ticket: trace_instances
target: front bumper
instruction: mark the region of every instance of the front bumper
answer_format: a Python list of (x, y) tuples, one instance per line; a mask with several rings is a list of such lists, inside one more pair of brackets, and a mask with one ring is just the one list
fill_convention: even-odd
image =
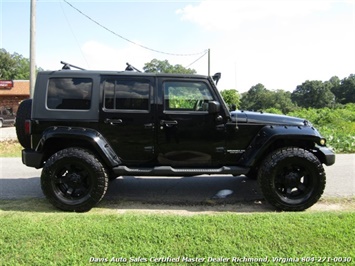
[(30, 149), (26, 149), (22, 150), (22, 161), (26, 166), (33, 167), (37, 169), (42, 168), (43, 166), (43, 154)]
[(333, 165), (335, 162), (335, 153), (330, 149), (326, 147), (324, 147), (318, 146), (317, 148), (320, 156), (321, 162), (328, 166)]

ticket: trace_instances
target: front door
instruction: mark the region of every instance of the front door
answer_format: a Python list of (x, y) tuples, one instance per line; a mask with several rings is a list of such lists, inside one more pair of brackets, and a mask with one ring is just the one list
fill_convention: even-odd
[[(223, 154), (218, 152), (220, 147), (224, 147), (224, 134), (222, 117), (217, 113), (209, 113), (208, 108), (210, 102), (217, 99), (207, 82), (200, 80), (182, 81), (170, 79), (160, 79), (159, 86), (160, 97), (162, 100), (162, 104), (160, 108), (157, 124), (159, 124), (157, 149), (158, 160), (161, 165), (168, 165), (176, 167), (189, 167), (194, 168), (209, 167), (218, 164)], [(218, 127), (220, 122), (223, 127)]]
[(116, 153), (125, 165), (137, 164), (138, 161), (142, 166), (149, 163), (154, 158), (154, 114), (152, 104), (153, 100), (152, 93), (153, 84), (154, 80), (152, 78), (142, 77), (107, 76), (102, 78), (101, 82), (103, 89), (103, 103), (100, 112), (100, 130)]

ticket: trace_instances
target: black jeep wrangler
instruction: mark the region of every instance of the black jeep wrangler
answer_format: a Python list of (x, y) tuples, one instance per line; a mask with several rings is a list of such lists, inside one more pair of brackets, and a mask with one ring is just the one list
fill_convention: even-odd
[(239, 111), (230, 112), (218, 91), (212, 77), (197, 75), (157, 74), (128, 71), (119, 72), (75, 70), (67, 70), (68, 64), (61, 70), (38, 73), (33, 99), (23, 101), (18, 110), (16, 127), (19, 140), (23, 147), (22, 158), (24, 165), (42, 169), (41, 186), (46, 197), (57, 208), (68, 211), (88, 211), (104, 197), (110, 179), (120, 176), (182, 176), (208, 174), (223, 175), (244, 175), (257, 179), (266, 200), (277, 208), (286, 211), (301, 211), (316, 203), (324, 191), (326, 179), (322, 164), (331, 165), (335, 163), (335, 154), (326, 147), (326, 141), (307, 120), (285, 116)]

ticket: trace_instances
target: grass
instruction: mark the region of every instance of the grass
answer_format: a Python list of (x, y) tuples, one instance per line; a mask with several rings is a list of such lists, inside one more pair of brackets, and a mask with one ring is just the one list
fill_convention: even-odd
[[(212, 264), (212, 259), (226, 258), (224, 265), (236, 265), (236, 258), (246, 258), (267, 259), (270, 265), (276, 264), (275, 258), (307, 260), (322, 260), (330, 258), (343, 258), (355, 260), (355, 250), (353, 246), (355, 235), (355, 211), (329, 212), (315, 212), (309, 211), (298, 213), (269, 212), (265, 213), (241, 214), (231, 212), (210, 214), (199, 214), (190, 216), (155, 214), (144, 214), (133, 211), (119, 215), (113, 208), (107, 212), (103, 212), (104, 205), (86, 213), (67, 213), (56, 211), (43, 199), (25, 201), (0, 201), (0, 265), (86, 265), (94, 261), (98, 262), (100, 258), (109, 262), (114, 257), (114, 263), (121, 265), (118, 261), (140, 261), (145, 265), (176, 265), (176, 263), (158, 263), (161, 258), (169, 261), (178, 260), (182, 266), (187, 264), (185, 260), (204, 260), (204, 264)], [(31, 206), (35, 210), (25, 210)], [(247, 265), (258, 265), (258, 263), (251, 263)], [(294, 263), (301, 266), (306, 263)], [(151, 258), (158, 258), (154, 263)]]
[(18, 142), (17, 140), (9, 140), (5, 141), (0, 141), (0, 157), (20, 157), (21, 155), (22, 147)]
[[(197, 260), (203, 260), (204, 264), (215, 265), (214, 260), (224, 260), (223, 265), (234, 265), (238, 263), (237, 258), (250, 260), (246, 265), (260, 265), (263, 260), (267, 260), (269, 265), (280, 264), (291, 261), (288, 265), (306, 265), (312, 262), (328, 262), (332, 265), (332, 259), (343, 261), (355, 261), (355, 250), (353, 246), (355, 239), (355, 200), (332, 199), (322, 203), (346, 205), (345, 211), (308, 211), (300, 213), (282, 213), (253, 209), (251, 213), (243, 215), (232, 211), (218, 211), (211, 214), (181, 215), (149, 212), (150, 206), (143, 206), (149, 213), (136, 211), (127, 203), (104, 202), (90, 212), (81, 214), (58, 212), (44, 199), (27, 199), (25, 200), (0, 200), (0, 265), (86, 265), (93, 262), (110, 263), (130, 265), (134, 264), (155, 265), (175, 265), (174, 260), (183, 265), (198, 265)], [(15, 141), (0, 142), (0, 157), (20, 157), (22, 147)], [(129, 211), (120, 212), (123, 208)]]

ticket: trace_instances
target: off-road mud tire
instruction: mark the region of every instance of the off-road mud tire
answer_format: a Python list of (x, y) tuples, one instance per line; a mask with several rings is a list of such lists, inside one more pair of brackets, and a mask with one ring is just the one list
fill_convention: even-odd
[(41, 176), (41, 185), (43, 193), (54, 206), (62, 210), (67, 211), (83, 212), (88, 211), (98, 203), (99, 203), (106, 193), (108, 185), (108, 175), (102, 163), (90, 151), (80, 148), (68, 148), (59, 151), (50, 157), (45, 164)]
[(323, 193), (326, 182), (326, 178), (323, 166), (317, 157), (309, 151), (295, 147), (287, 147), (275, 151), (268, 156), (264, 161), (258, 174), (258, 181), (262, 192), (266, 200), (278, 209), (285, 211), (302, 211), (310, 207), (317, 202)]

